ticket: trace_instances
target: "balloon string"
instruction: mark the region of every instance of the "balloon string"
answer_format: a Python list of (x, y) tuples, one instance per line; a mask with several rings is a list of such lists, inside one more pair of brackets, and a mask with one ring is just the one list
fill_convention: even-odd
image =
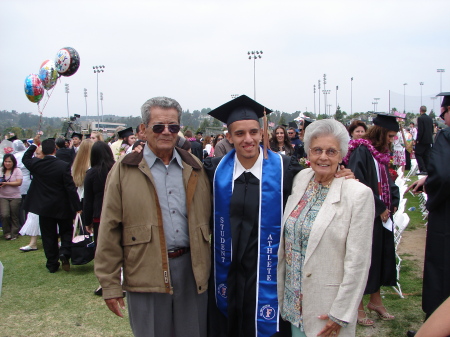
[(42, 113), (45, 108), (55, 88), (55, 85), (51, 90), (51, 91), (49, 94), (47, 90), (47, 99), (42, 110)]
[(39, 133), (41, 130), (42, 120), (43, 112), (53, 92), (55, 88), (55, 85), (51, 90), (49, 94), (48, 90), (46, 93), (47, 95), (45, 103), (42, 109), (40, 107), (40, 103), (36, 104), (38, 105), (38, 111), (40, 115), (40, 117), (38, 131)]

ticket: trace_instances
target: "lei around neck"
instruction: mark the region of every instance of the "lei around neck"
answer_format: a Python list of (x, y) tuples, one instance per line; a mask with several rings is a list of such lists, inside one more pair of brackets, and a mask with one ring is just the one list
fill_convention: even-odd
[(379, 152), (372, 144), (369, 140), (363, 139), (357, 139), (355, 140), (351, 140), (349, 143), (348, 152), (346, 156), (343, 160), (345, 164), (348, 164), (349, 158), (352, 152), (357, 148), (362, 145), (366, 147), (371, 153), (378, 163), (385, 165), (389, 164), (390, 158), (389, 152), (388, 151), (383, 153)]

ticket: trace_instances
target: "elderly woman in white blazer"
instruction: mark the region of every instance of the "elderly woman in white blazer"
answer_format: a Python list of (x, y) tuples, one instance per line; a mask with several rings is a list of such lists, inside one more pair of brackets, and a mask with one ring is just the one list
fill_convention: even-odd
[(319, 120), (308, 126), (304, 139), (305, 147), (311, 167), (300, 172), (294, 179), (292, 193), (287, 202), (282, 224), (281, 237), (278, 254), (279, 259), (277, 271), (279, 307), (282, 318), (291, 323), (293, 336), (355, 336), (357, 308), (366, 284), (370, 262), (374, 209), (373, 194), (370, 188), (352, 179), (336, 178), (334, 176), (342, 159), (347, 153), (348, 133), (342, 124), (334, 120)]

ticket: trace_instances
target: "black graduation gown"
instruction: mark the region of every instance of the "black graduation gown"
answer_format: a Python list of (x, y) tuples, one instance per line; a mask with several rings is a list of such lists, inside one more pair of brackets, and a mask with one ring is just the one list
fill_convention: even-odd
[(423, 310), (427, 315), (431, 315), (439, 305), (443, 303), (450, 295), (450, 168), (450, 128), (446, 128), (438, 133), (430, 155), (430, 160), (425, 188), (428, 195), (427, 208), (429, 210), (427, 230), (423, 286), (422, 306)]
[[(377, 292), (381, 286), (396, 286), (396, 272), (395, 249), (394, 237), (392, 232), (383, 227), (382, 221), (380, 215), (386, 210), (386, 206), (383, 201), (379, 198), (377, 173), (373, 157), (367, 147), (361, 145), (352, 152), (349, 159), (348, 168), (351, 169), (357, 179), (362, 183), (371, 188), (374, 194), (375, 206), (375, 215), (373, 231), (372, 250), (371, 267), (370, 267), (368, 279), (364, 294), (371, 294)], [(393, 214), (393, 208), (399, 206), (399, 190), (392, 180), (389, 175), (389, 182), (391, 194), (391, 214)]]
[[(228, 318), (219, 311), (215, 302), (214, 267), (209, 281), (208, 316), (208, 337), (248, 337), (255, 336), (256, 281), (257, 277), (259, 198), (259, 179), (251, 175), (247, 177), (243, 174), (236, 179), (230, 205), (230, 220), (232, 233), (233, 261), (230, 267), (228, 278)], [(294, 157), (283, 156), (283, 209), (288, 197), (291, 193), (293, 178), (302, 168)], [(215, 171), (222, 157), (205, 158), (204, 166), (212, 185)], [(280, 331), (272, 337), (284, 337), (291, 336), (290, 324), (280, 319)], [(215, 241), (212, 237), (211, 242)]]

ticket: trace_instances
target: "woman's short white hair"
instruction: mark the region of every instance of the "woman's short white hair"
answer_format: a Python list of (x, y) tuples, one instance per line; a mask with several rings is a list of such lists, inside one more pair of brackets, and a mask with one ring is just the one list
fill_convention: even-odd
[(322, 119), (324, 120), (319, 120), (312, 123), (306, 128), (304, 138), (304, 146), (305, 152), (309, 153), (309, 149), (311, 145), (312, 140), (319, 137), (324, 136), (332, 136), (338, 141), (340, 149), (339, 150), (342, 158), (346, 156), (348, 151), (349, 134), (347, 130), (343, 124), (333, 119)]

